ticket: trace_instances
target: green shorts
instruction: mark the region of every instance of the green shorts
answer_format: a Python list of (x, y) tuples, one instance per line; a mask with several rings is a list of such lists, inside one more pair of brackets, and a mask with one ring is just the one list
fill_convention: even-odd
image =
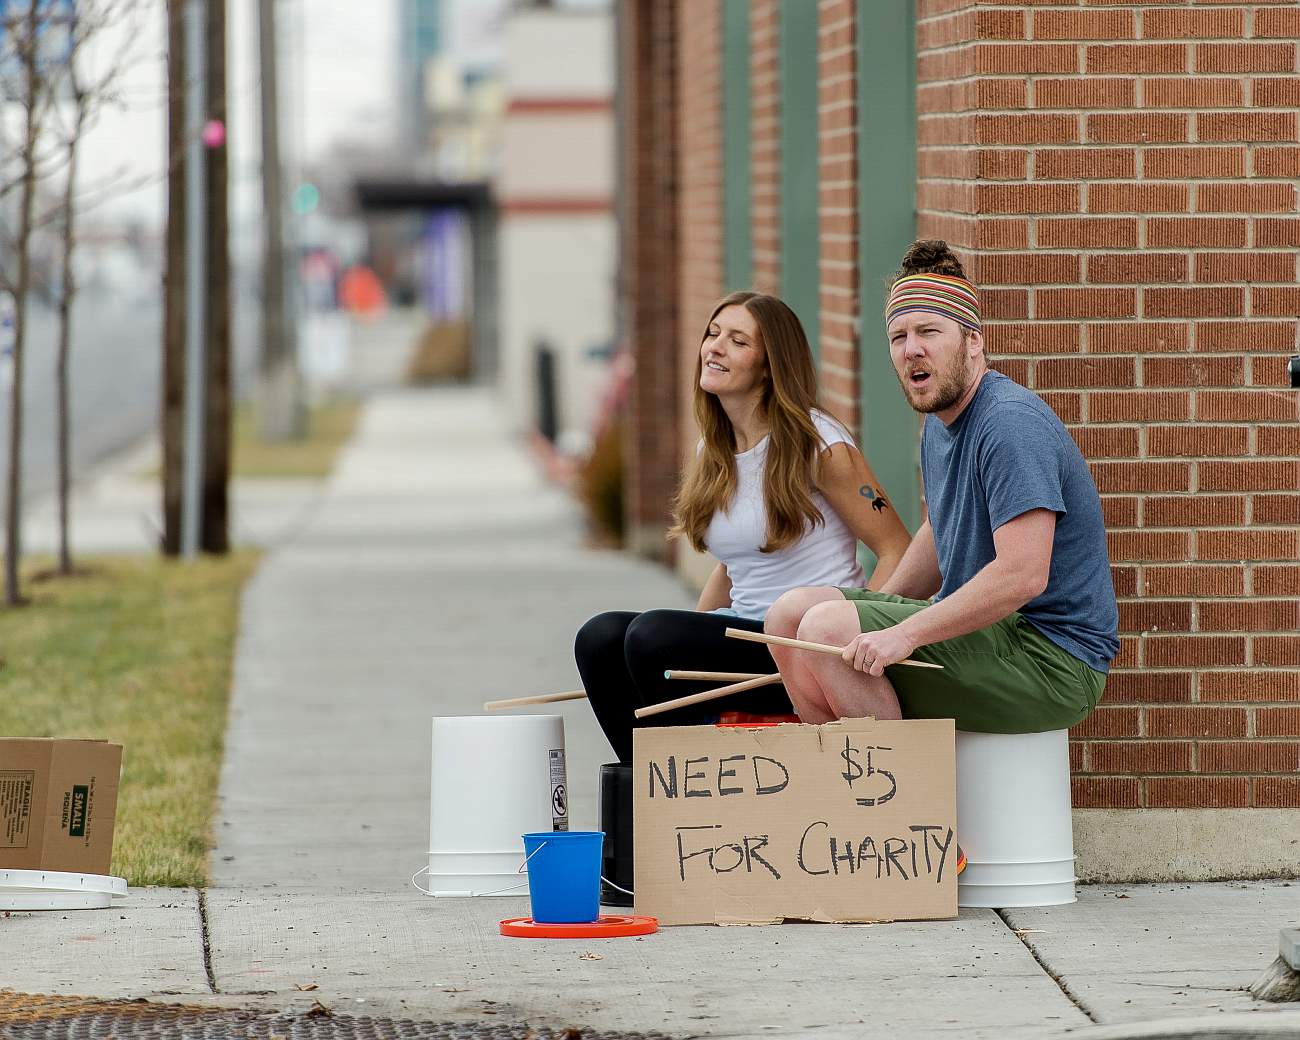
[[(1097, 705), (1107, 678), (1052, 642), (1016, 612), (994, 624), (971, 633), (918, 648), (912, 658), (943, 665), (943, 671), (895, 665), (885, 671), (898, 696), (904, 718), (953, 718), (958, 730), (995, 733), (1029, 733), (1063, 729), (1082, 721)], [(889, 628), (928, 606), (929, 602), (857, 589), (839, 589), (845, 598), (855, 603), (863, 632)]]

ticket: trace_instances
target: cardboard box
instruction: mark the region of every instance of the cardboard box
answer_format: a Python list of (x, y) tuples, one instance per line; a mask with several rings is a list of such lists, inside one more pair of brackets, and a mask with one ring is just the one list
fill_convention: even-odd
[(635, 912), (658, 917), (661, 924), (761, 924), (789, 920), (851, 922), (954, 918), (957, 914), (955, 768), (955, 730), (952, 720), (880, 721), (868, 718), (843, 720), (822, 726), (792, 724), (752, 729), (705, 726), (637, 729), (633, 735)]
[(0, 868), (46, 870), (105, 875), (110, 872), (122, 746), (101, 741), (79, 740), (0, 738)]

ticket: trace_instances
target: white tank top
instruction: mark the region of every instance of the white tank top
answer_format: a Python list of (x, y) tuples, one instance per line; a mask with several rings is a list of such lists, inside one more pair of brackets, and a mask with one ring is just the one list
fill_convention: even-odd
[[(732, 608), (739, 616), (761, 620), (777, 597), (794, 587), (808, 586), (863, 587), (867, 581), (857, 558), (857, 539), (821, 494), (814, 490), (811, 499), (823, 515), (824, 523), (809, 526), (803, 537), (778, 552), (764, 553), (760, 551), (767, 540), (767, 520), (764, 497), (764, 474), (768, 445), (767, 435), (749, 450), (735, 455), (738, 488), (728, 509), (715, 513), (705, 535), (708, 550), (726, 566), (731, 583)], [(812, 418), (825, 449), (837, 443), (855, 444), (840, 424), (821, 411), (813, 411)]]

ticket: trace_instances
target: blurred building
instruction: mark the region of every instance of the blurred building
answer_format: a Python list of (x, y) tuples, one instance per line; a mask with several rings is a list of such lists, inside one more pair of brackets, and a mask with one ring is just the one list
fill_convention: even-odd
[(784, 296), (798, 312), (818, 353), (824, 404), (857, 429), (868, 458), (911, 529), (919, 523), (918, 424), (899, 391), (882, 332), (887, 279), (913, 237), (945, 238), (982, 289), (988, 348), (995, 367), (1035, 390), (1057, 411), (1089, 461), (1103, 499), (1123, 641), (1102, 706), (1071, 735), (1079, 874), (1095, 878), (1251, 876), (1294, 872), (1300, 798), (1300, 395), (1285, 388), (1285, 356), (1297, 349), (1300, 141), (1299, 13), (1294, 5), (1007, 7), (962, 0), (668, 0), (620, 6), (621, 322), (637, 364), (631, 402), (627, 507), (634, 548), (663, 557), (669, 497), (685, 451), (695, 443), (688, 400), (703, 320), (723, 293), (748, 286)]
[[(502, 116), (502, 74), (499, 49), (486, 51), (460, 25), (464, 5), (441, 0), (400, 0), (398, 80), (401, 103), (401, 150), (413, 169), (447, 182), (484, 180), (494, 174), (499, 158)], [(506, 17), (504, 2), (475, 4), (475, 10), (488, 12), (497, 25)]]
[(503, 65), (505, 114), (499, 170), (493, 186), (499, 209), (500, 291), (500, 381), (508, 412), (522, 428), (534, 427), (554, 405), (554, 432), (576, 441), (589, 432), (602, 382), (607, 378), (609, 349), (614, 333), (614, 283), (616, 267), (613, 27), (608, 11), (521, 4), (511, 10), (505, 23)]
[[(403, 152), (417, 157), (427, 153), (434, 115), (431, 111), (437, 104), (436, 93), (440, 78), (436, 71), (440, 65), (449, 69), (453, 67), (441, 57), (445, 48), (447, 0), (398, 0), (397, 51), (396, 67), (400, 146)], [(434, 104), (429, 105), (430, 95), (435, 95)]]
[(613, 27), (607, 4), (590, 0), (550, 3), (499, 0), (400, 0), (397, 70), (402, 145), (389, 172), (368, 177), (361, 187), (362, 202), (370, 211), (370, 243), (374, 266), (396, 290), (394, 296), (422, 307), (436, 329), (467, 320), (472, 328), (474, 375), (497, 380), (511, 422), (520, 432), (539, 430), (576, 453), (584, 447), (608, 373), (614, 330), (616, 253)]
[(496, 367), (498, 310), (496, 209), (489, 184), (498, 165), (502, 118), (499, 46), (482, 45), (503, 16), (505, 3), (458, 0), (399, 0), (394, 69), (398, 107), (396, 144), (385, 155), (370, 157), (353, 184), (366, 226), (365, 262), (377, 273), (393, 306), (379, 319), (391, 326), (392, 340), (417, 343), (408, 376), (418, 380), (465, 377), (492, 378)]

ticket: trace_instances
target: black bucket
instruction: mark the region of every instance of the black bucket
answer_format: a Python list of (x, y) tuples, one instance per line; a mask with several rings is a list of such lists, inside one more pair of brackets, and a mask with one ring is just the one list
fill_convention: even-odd
[(602, 858), (602, 881), (599, 901), (605, 905), (619, 907), (633, 907), (633, 897), (627, 893), (633, 890), (633, 849), (632, 768), (630, 764), (613, 763), (600, 766), (599, 782), (600, 802), (600, 828), (605, 834)]

